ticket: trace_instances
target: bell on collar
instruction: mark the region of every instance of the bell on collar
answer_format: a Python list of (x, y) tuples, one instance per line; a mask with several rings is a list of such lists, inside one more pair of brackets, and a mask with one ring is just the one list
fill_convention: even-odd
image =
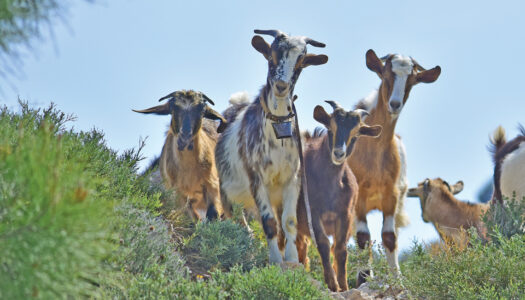
[(273, 128), (277, 139), (289, 138), (292, 137), (292, 130), (291, 121), (288, 121), (284, 122), (272, 123)]

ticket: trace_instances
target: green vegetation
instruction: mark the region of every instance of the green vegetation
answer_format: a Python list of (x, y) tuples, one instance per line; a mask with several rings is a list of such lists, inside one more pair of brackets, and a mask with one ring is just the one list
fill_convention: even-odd
[[(308, 274), (303, 270), (283, 271), (277, 266), (265, 267), (266, 257), (265, 243), (258, 239), (253, 239), (245, 228), (231, 221), (194, 224), (188, 219), (185, 208), (170, 209), (178, 198), (158, 187), (152, 186), (147, 173), (143, 176), (136, 175), (142, 142), (136, 150), (125, 151), (120, 155), (105, 145), (103, 134), (96, 130), (88, 132), (75, 132), (66, 127), (73, 118), (51, 107), (43, 110), (35, 110), (21, 102), (20, 112), (13, 112), (4, 107), (0, 111), (0, 258), (0, 299), (26, 299), (32, 297), (46, 299), (83, 297), (145, 299), (155, 298), (234, 299), (240, 298), (269, 299), (291, 298), (318, 299), (326, 296), (325, 291), (320, 290), (312, 283)], [(260, 235), (261, 229), (254, 225), (256, 232)]]

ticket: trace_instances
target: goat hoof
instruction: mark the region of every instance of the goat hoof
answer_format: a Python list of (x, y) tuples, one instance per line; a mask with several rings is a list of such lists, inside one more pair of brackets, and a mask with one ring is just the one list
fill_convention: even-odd
[(371, 274), (370, 270), (365, 270), (363, 271), (359, 271), (356, 286), (356, 288), (360, 286), (361, 284), (366, 283), (367, 279), (370, 275)]

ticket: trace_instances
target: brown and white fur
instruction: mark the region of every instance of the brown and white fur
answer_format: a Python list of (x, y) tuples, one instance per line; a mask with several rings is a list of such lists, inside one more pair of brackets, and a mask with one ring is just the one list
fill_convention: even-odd
[[(267, 116), (286, 117), (293, 111), (293, 89), (302, 69), (310, 65), (319, 65), (327, 62), (327, 56), (307, 54), (306, 49), (307, 44), (324, 48), (324, 44), (302, 37), (289, 36), (277, 30), (260, 31), (256, 29), (255, 33), (268, 34), (275, 38), (271, 46), (260, 36), (256, 35), (252, 40), (253, 47), (265, 56), (268, 62), (267, 82), (253, 102), (238, 101), (223, 113), (231, 122), (219, 139), (216, 150), (217, 166), (221, 180), (221, 194), (225, 215), (229, 216), (233, 203), (240, 203), (246, 208), (257, 207), (268, 243), (270, 263), (281, 263), (283, 258), (279, 250), (277, 239), (280, 223), (286, 239), (286, 245), (283, 259), (288, 262), (298, 262), (297, 252), (295, 242), (297, 231), (296, 207), (301, 183), (300, 176), (300, 165), (297, 130), (293, 130), (292, 138), (277, 139), (272, 126), (272, 121)], [(291, 117), (292, 128), (296, 128), (295, 120)]]
[[(331, 291), (348, 291), (347, 276), (347, 245), (352, 232), (354, 208), (358, 193), (357, 181), (350, 168), (345, 162), (346, 158), (351, 155), (355, 143), (359, 136), (368, 136), (377, 137), (381, 132), (381, 126), (367, 126), (361, 120), (361, 115), (367, 114), (365, 110), (346, 111), (333, 101), (327, 101), (334, 109), (333, 114), (328, 114), (321, 105), (314, 108), (314, 119), (324, 125), (328, 132), (316, 129), (312, 137), (305, 139), (304, 159), (309, 199), (311, 210), (312, 224), (317, 246), (323, 265), (325, 281)], [(307, 265), (308, 239), (310, 235), (304, 198), (301, 192), (297, 209), (298, 227), (298, 233), (296, 241), (300, 262)], [(330, 262), (330, 242), (328, 237), (333, 236), (334, 245), (331, 249), (334, 256), (334, 268)]]
[(517, 201), (522, 201), (525, 196), (525, 128), (519, 125), (520, 135), (509, 141), (506, 140), (505, 130), (500, 125), (495, 131), (491, 139), (493, 159), (495, 165), (493, 178), (494, 186), (493, 202), (501, 203), (506, 199), (511, 199), (515, 194)]
[(443, 241), (451, 241), (459, 245), (466, 243), (464, 230), (474, 227), (477, 231), (480, 237), (486, 238), (486, 228), (481, 218), (491, 205), (483, 203), (476, 204), (460, 201), (454, 196), (463, 190), (463, 182), (459, 181), (452, 186), (440, 178), (426, 179), (418, 184), (416, 188), (409, 189), (407, 197), (418, 197), (420, 201), (422, 213), (422, 217), (425, 222), (432, 222)]
[[(201, 220), (205, 218), (214, 219), (222, 212), (222, 206), (220, 202), (220, 195), (219, 180), (215, 162), (215, 148), (218, 136), (217, 132), (225, 126), (226, 121), (220, 114), (209, 107), (206, 102), (214, 103), (203, 93), (190, 90), (183, 90), (172, 93), (158, 100), (170, 99), (165, 104), (142, 110), (133, 110), (136, 112), (148, 114), (171, 115), (171, 121), (159, 162), (160, 166), (160, 172), (163, 178), (166, 188), (174, 190), (187, 198), (193, 217)], [(214, 120), (220, 120), (221, 124), (218, 129)]]
[[(356, 206), (357, 226), (357, 244), (363, 250), (370, 242), (370, 233), (367, 225), (366, 216), (373, 208), (383, 211), (383, 218), (382, 239), (389, 265), (397, 273), (399, 269), (397, 253), (397, 234), (398, 228), (406, 225), (408, 220), (402, 210), (404, 194), (403, 185), (406, 191), (406, 176), (401, 176), (402, 169), (406, 168), (401, 161), (404, 157), (404, 148), (395, 134), (395, 126), (399, 115), (408, 98), (412, 86), (420, 82), (430, 83), (436, 81), (441, 71), (439, 66), (429, 70), (425, 70), (411, 58), (399, 55), (388, 55), (382, 59), (378, 58), (373, 50), (368, 50), (366, 54), (366, 64), (369, 69), (377, 74), (382, 81), (378, 91), (360, 102), (355, 108), (366, 109), (370, 114), (365, 120), (366, 124), (382, 125), (383, 131), (380, 137), (376, 139), (360, 139), (355, 146), (354, 153), (347, 161), (355, 175), (359, 186), (359, 194)], [(360, 285), (371, 272), (363, 271), (358, 274), (358, 285)]]

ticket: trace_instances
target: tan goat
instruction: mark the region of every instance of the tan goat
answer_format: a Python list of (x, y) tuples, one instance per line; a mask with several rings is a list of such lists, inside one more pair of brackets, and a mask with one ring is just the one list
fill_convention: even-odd
[[(381, 125), (383, 129), (381, 136), (376, 139), (361, 139), (356, 142), (354, 154), (347, 159), (348, 163), (355, 175), (359, 186), (359, 193), (356, 205), (357, 231), (356, 235), (359, 248), (364, 249), (370, 242), (370, 234), (367, 223), (366, 217), (369, 211), (377, 209), (383, 212), (382, 240), (388, 263), (395, 273), (399, 273), (399, 267), (397, 253), (397, 230), (408, 223), (408, 219), (402, 209), (406, 187), (404, 171), (406, 171), (404, 149), (399, 138), (395, 134), (395, 127), (399, 116), (408, 99), (411, 88), (418, 83), (431, 83), (438, 79), (441, 71), (439, 66), (427, 70), (422, 67), (412, 58), (400, 55), (388, 55), (380, 59), (371, 48), (366, 54), (366, 64), (369, 69), (377, 74), (381, 80), (379, 90), (357, 104), (356, 108), (366, 109), (370, 115), (365, 119), (365, 123), (371, 125)], [(359, 272), (357, 285), (361, 284), (370, 273), (369, 269)]]
[[(206, 102), (214, 104), (207, 96), (202, 93), (191, 90), (183, 90), (175, 92), (163, 97), (159, 101), (170, 99), (165, 104), (142, 110), (133, 110), (136, 112), (148, 114), (171, 115), (171, 121), (160, 159), (160, 171), (166, 187), (186, 196), (194, 218), (201, 220), (205, 218), (214, 219), (222, 213), (222, 206), (220, 202), (220, 196), (219, 179), (215, 163), (215, 147), (217, 142), (218, 134), (227, 122), (220, 114), (209, 107)], [(220, 120), (219, 129), (213, 120)]]
[(453, 196), (463, 190), (463, 182), (459, 181), (455, 184), (451, 186), (440, 178), (435, 179), (426, 179), (418, 184), (418, 188), (410, 188), (406, 196), (411, 197), (418, 197), (421, 203), (422, 217), (425, 222), (432, 222), (439, 234), (442, 240), (448, 241), (452, 241), (457, 244), (461, 244), (465, 243), (465, 234), (464, 230), (474, 227), (482, 238), (486, 238), (486, 228), (481, 218), (491, 205), (482, 203), (476, 204), (460, 201)]

